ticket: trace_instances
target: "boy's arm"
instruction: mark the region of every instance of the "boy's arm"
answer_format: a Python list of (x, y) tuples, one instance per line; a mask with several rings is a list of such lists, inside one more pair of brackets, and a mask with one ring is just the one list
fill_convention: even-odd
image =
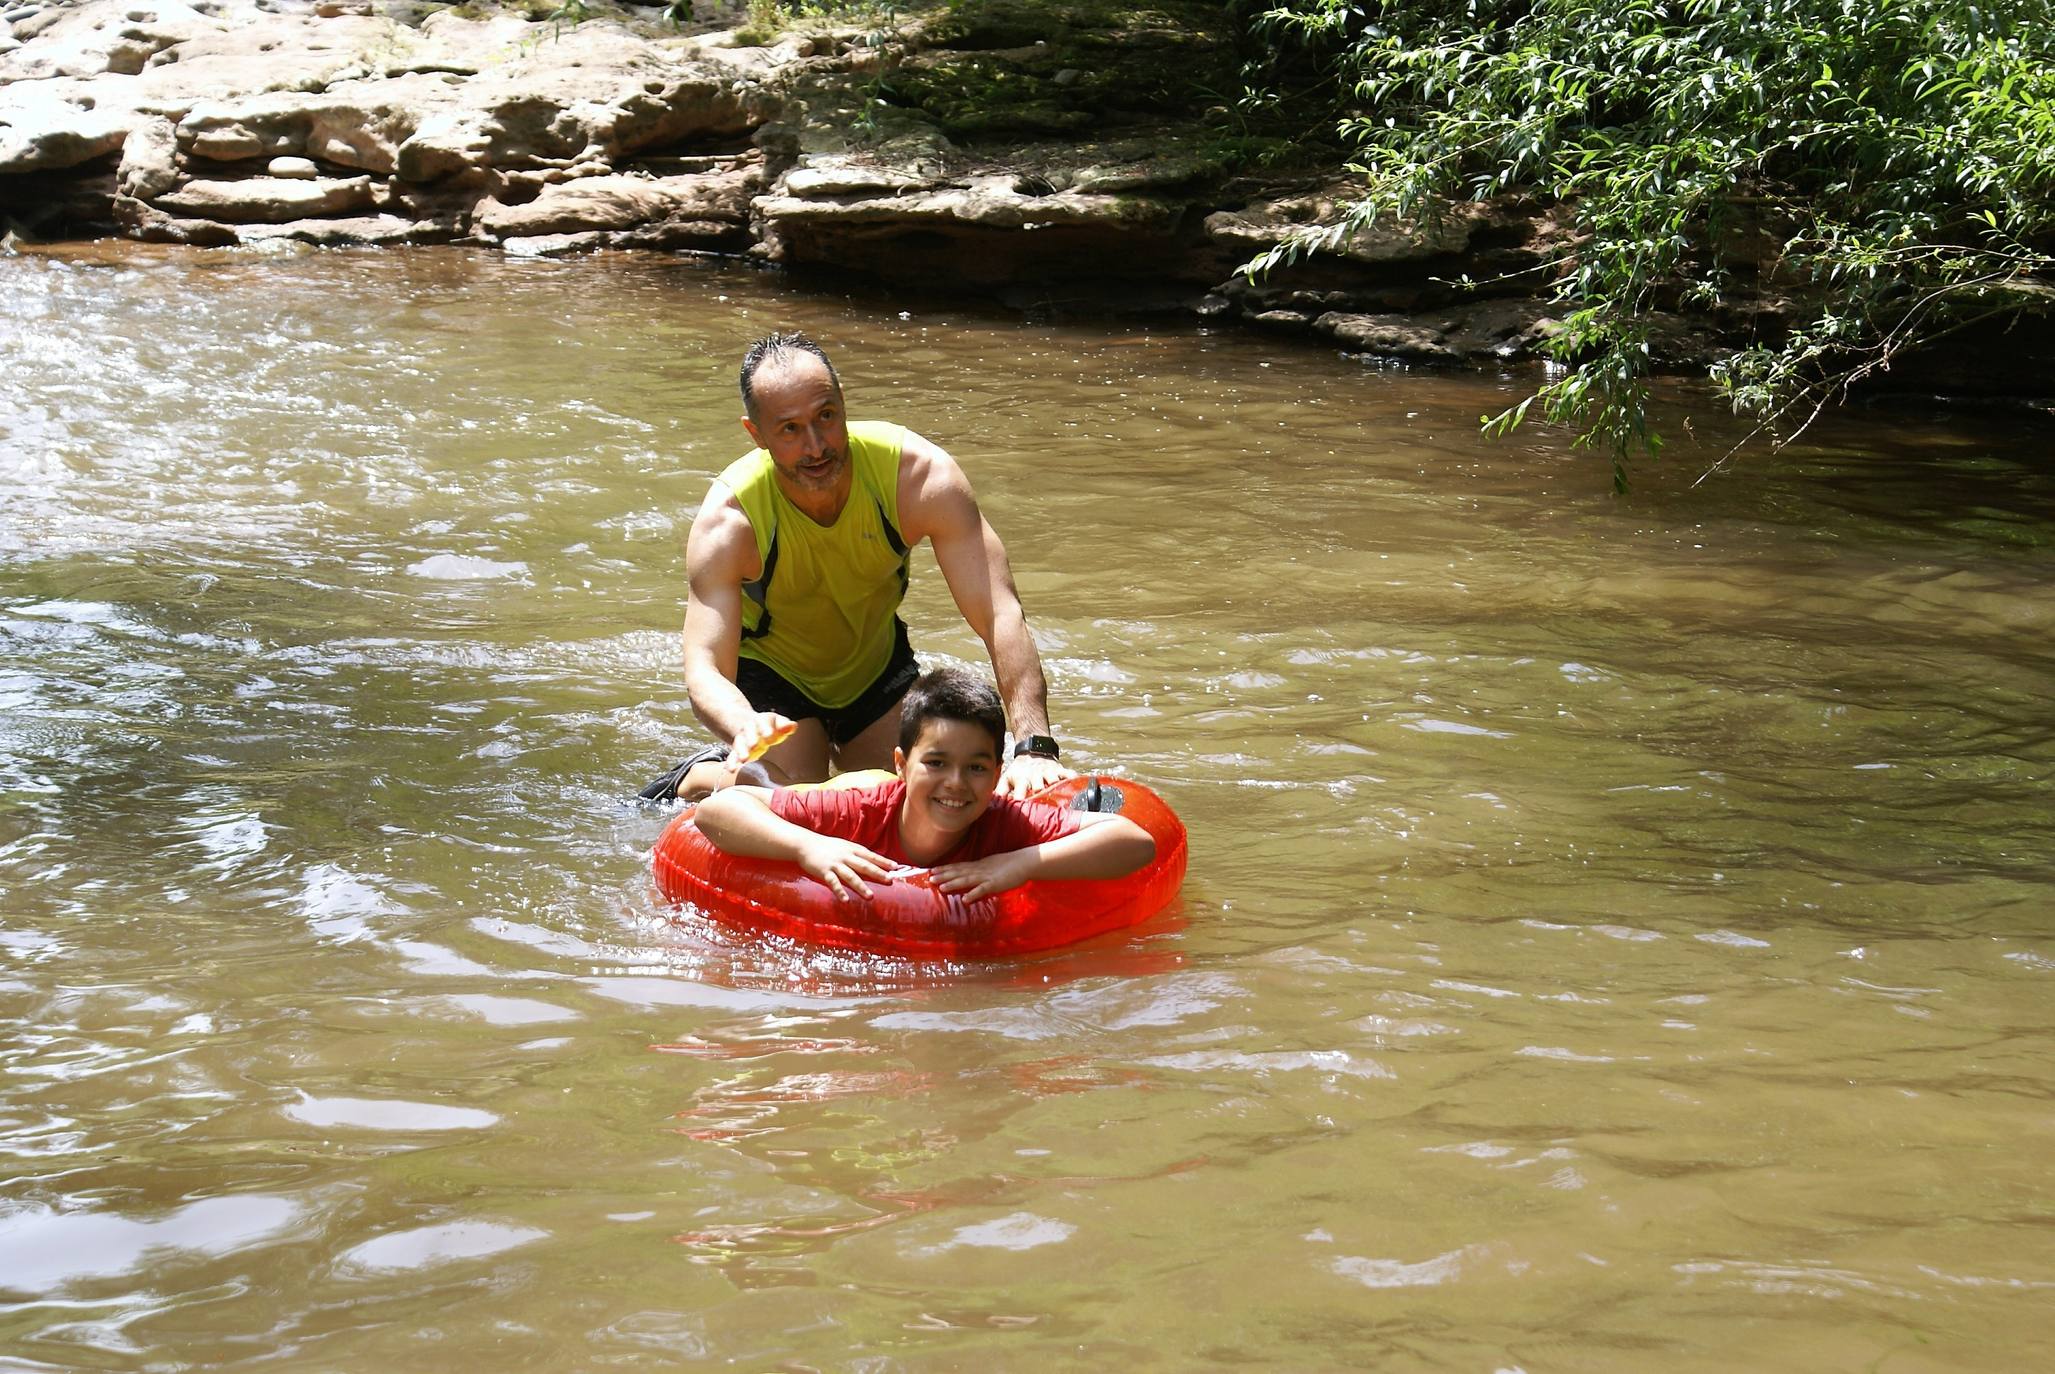
[(694, 818), (700, 830), (720, 849), (732, 855), (791, 861), (840, 896), (856, 896), (868, 900), (872, 894), (864, 881), (890, 882), (894, 864), (853, 841), (815, 832), (778, 816), (769, 805), (770, 790), (747, 786), (725, 788), (698, 805)]
[(1066, 836), (975, 861), (942, 865), (931, 870), (935, 889), (973, 901), (1001, 893), (1031, 880), (1060, 879), (1103, 879), (1125, 876), (1150, 862), (1155, 856), (1155, 839), (1133, 822), (1119, 815), (1089, 814), (1080, 817), (1080, 829)]

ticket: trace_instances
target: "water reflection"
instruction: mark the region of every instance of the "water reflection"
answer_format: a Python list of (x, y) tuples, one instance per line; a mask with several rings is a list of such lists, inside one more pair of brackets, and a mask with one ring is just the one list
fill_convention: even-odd
[(200, 1199), (148, 1221), (90, 1211), (31, 1207), (0, 1217), (0, 1290), (17, 1294), (56, 1294), (85, 1281), (136, 1277), (147, 1267), (225, 1256), (280, 1237), (304, 1216), (305, 1207), (288, 1198), (247, 1195)]
[(353, 1246), (338, 1258), (339, 1269), (381, 1274), (410, 1272), (459, 1262), (487, 1259), (546, 1238), (548, 1233), (537, 1228), (485, 1221), (459, 1221), (382, 1235)]

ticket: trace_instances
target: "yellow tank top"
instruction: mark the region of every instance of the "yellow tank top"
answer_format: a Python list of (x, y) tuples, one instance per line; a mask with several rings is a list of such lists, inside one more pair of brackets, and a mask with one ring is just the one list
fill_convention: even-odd
[(886, 669), (895, 642), (893, 622), (908, 582), (908, 549), (898, 531), (898, 476), (905, 429), (884, 422), (851, 422), (847, 427), (853, 480), (849, 497), (834, 524), (822, 527), (792, 504), (777, 484), (769, 454), (760, 447), (731, 464), (717, 479), (733, 492), (752, 527), (761, 565), (761, 575), (743, 585), (741, 656), (763, 662), (825, 708), (847, 706)]

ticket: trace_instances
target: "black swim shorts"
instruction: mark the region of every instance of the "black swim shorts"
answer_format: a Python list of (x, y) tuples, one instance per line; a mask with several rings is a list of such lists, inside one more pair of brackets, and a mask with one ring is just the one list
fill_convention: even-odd
[(895, 706), (919, 675), (920, 668), (911, 649), (906, 625), (895, 615), (894, 622), (895, 641), (891, 657), (879, 675), (852, 703), (835, 709), (814, 702), (804, 691), (761, 662), (744, 656), (738, 660), (736, 684), (757, 711), (777, 713), (793, 720), (820, 719), (834, 745), (846, 744)]

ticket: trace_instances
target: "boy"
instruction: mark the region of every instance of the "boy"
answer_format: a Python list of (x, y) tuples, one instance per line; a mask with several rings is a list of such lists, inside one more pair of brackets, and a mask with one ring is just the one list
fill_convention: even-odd
[(1154, 858), (1155, 842), (1147, 832), (1122, 816), (1076, 812), (1044, 804), (994, 797), (1001, 771), (1005, 713), (995, 689), (963, 670), (943, 668), (922, 676), (905, 695), (894, 762), (898, 777), (868, 786), (777, 791), (747, 786), (728, 787), (699, 804), (695, 822), (713, 844), (732, 854), (792, 861), (843, 898), (871, 898), (867, 881), (885, 883), (906, 866), (930, 868), (935, 889), (974, 902), (1034, 879), (1111, 878), (1131, 873)]

